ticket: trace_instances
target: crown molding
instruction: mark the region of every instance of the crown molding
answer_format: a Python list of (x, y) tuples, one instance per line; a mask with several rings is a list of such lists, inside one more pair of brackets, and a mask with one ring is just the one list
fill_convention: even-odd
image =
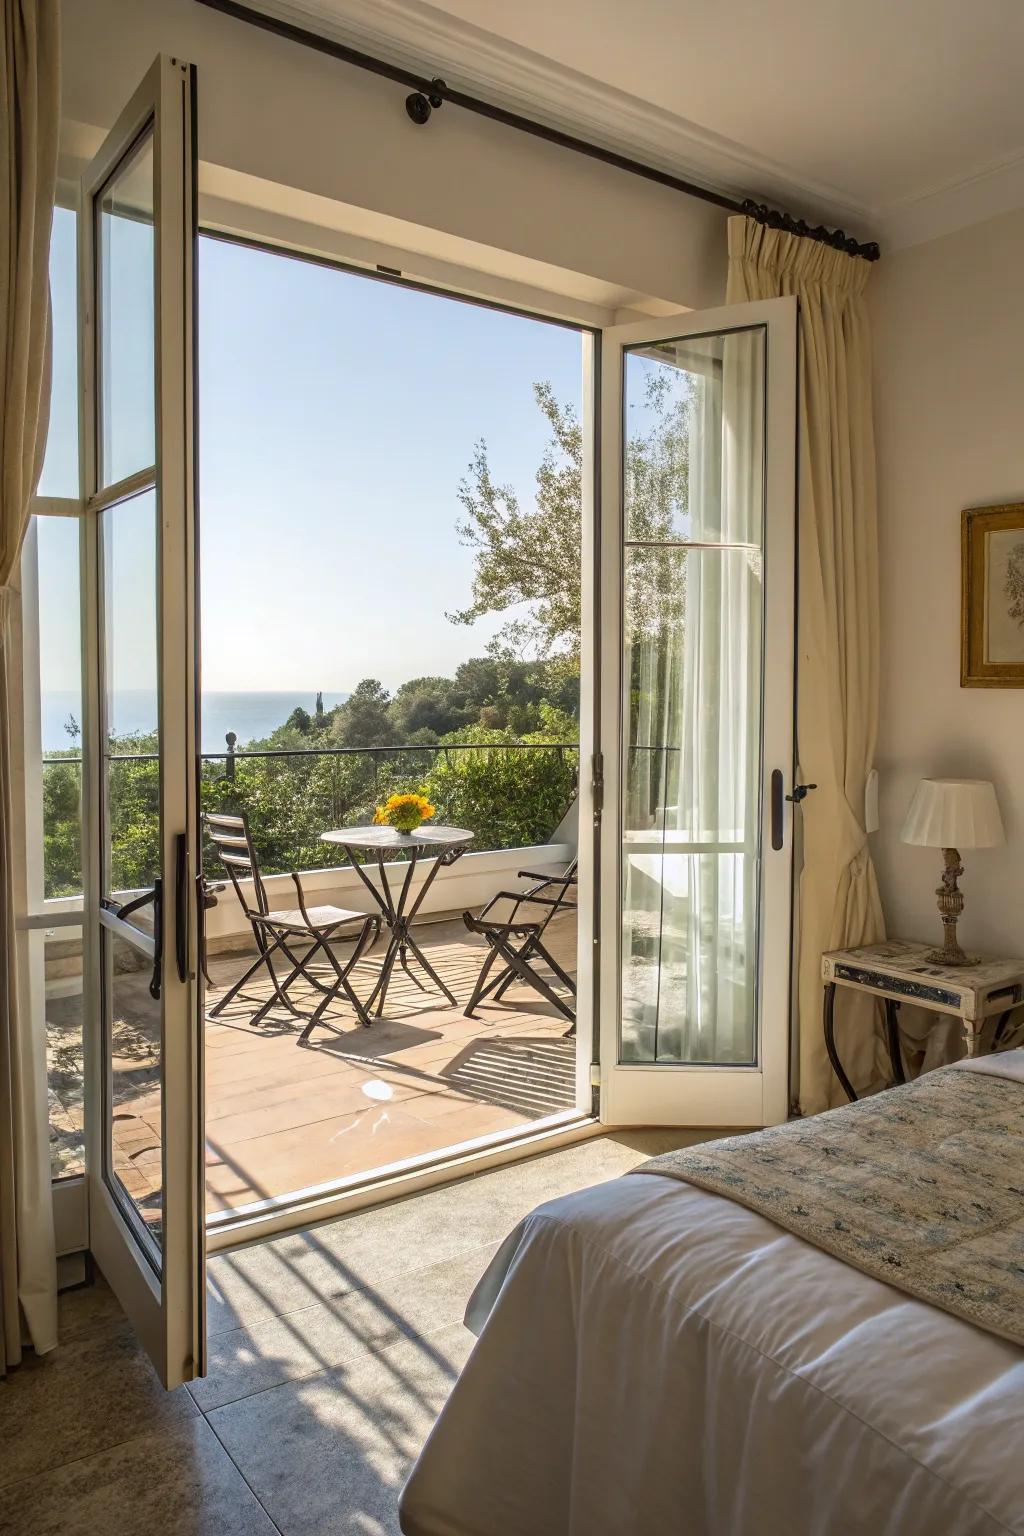
[(850, 230), (860, 239), (879, 239), (887, 249), (905, 248), (1024, 206), (1024, 148), (956, 180), (888, 204), (869, 204), (824, 181), (799, 179), (783, 165), (656, 106), (455, 17), (422, 0), (246, 0), (252, 8), (369, 53), (383, 54), (392, 62), (424, 77), (441, 76), (449, 85), (651, 165), (727, 194), (770, 202), (814, 223), (827, 222)]
[(391, 62), (426, 76), (440, 75), (448, 84), (618, 152), (730, 195), (767, 201), (811, 220), (853, 226), (858, 239), (874, 238), (870, 209), (827, 183), (797, 180), (781, 165), (682, 118), (452, 16), (420, 0), (246, 0), (252, 8), (370, 53), (386, 51)]
[(926, 242), (1024, 207), (1024, 148), (990, 163), (967, 176), (940, 184), (925, 192), (887, 205), (878, 210), (875, 221), (888, 248), (900, 249)]

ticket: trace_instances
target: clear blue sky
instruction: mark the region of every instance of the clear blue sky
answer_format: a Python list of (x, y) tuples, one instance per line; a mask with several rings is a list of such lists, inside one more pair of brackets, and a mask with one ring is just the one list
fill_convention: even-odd
[(572, 331), (211, 239), (202, 243), (200, 274), (200, 381), (204, 685), (212, 689), (350, 689), (365, 675), (377, 676), (391, 689), (412, 675), (449, 672), (469, 655), (480, 654), (498, 623), (482, 623), (472, 631), (449, 624), (443, 614), (468, 603), (473, 557), (456, 539), (457, 488), (478, 437), (487, 439), (494, 474), (530, 502), (547, 432), (530, 387), (544, 379), (579, 410), (582, 379), (581, 339)]
[[(203, 680), (207, 690), (350, 690), (363, 676), (377, 676), (391, 689), (410, 676), (450, 672), (465, 658), (481, 653), (499, 621), (456, 628), (443, 615), (469, 600), (473, 557), (456, 539), (457, 489), (478, 437), (487, 439), (493, 473), (529, 503), (547, 432), (530, 387), (543, 379), (579, 411), (582, 394), (582, 341), (577, 332), (206, 238), (200, 256), (200, 427)], [(52, 265), (55, 317), (54, 418), (41, 492), (75, 495), (73, 355), (67, 344), (73, 303), (73, 216), (57, 214)], [(74, 688), (74, 603), (47, 604), (43, 664), (45, 687)], [(118, 687), (148, 687), (153, 659), (127, 642), (134, 625), (126, 621), (116, 663)], [(74, 572), (55, 553), (41, 571), (46, 591), (70, 595)]]

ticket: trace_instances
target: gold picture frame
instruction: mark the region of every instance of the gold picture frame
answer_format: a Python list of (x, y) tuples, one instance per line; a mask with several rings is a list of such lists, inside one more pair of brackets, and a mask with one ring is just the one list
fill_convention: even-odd
[(961, 687), (1024, 687), (1024, 503), (966, 509), (962, 514), (962, 539)]

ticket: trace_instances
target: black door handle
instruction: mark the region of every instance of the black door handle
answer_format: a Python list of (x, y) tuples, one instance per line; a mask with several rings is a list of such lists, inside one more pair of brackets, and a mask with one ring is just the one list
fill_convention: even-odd
[(153, 897), (154, 901), (154, 934), (155, 944), (154, 961), (149, 988), (151, 996), (158, 1000), (161, 995), (163, 956), (163, 880), (158, 876), (154, 883)]
[(774, 851), (779, 851), (783, 848), (784, 832), (784, 782), (782, 770), (776, 769), (771, 772), (770, 786), (771, 846)]
[(156, 1000), (160, 999), (161, 991), (163, 948), (163, 883), (161, 877), (156, 877), (153, 888), (125, 903), (119, 905), (110, 898), (100, 897), (100, 905), (123, 921), (152, 902), (154, 907), (153, 922), (154, 953), (153, 966), (149, 987), (150, 995)]
[(175, 956), (178, 978), (183, 984), (188, 978), (188, 920), (187, 839), (185, 833), (178, 833), (175, 839)]
[(795, 784), (792, 793), (786, 796), (786, 800), (795, 804), (800, 804), (806, 797), (809, 792), (814, 790), (818, 787), (815, 783)]

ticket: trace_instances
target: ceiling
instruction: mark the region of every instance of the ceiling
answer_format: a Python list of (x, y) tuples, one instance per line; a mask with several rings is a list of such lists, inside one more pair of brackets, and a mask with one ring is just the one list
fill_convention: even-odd
[(724, 188), (786, 200), (797, 211), (844, 220), (857, 235), (907, 244), (1024, 204), (1024, 3), (1020, 0), (684, 0), (449, 0), (434, 6), (419, 0), (261, 0), (264, 9), (288, 15), (406, 63), (557, 124)]

